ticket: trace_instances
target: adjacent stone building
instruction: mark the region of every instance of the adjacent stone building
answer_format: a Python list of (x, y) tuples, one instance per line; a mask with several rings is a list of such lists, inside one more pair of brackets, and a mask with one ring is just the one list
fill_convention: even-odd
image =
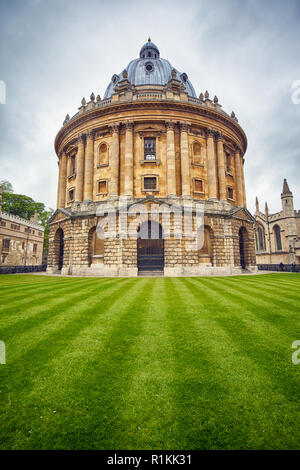
[[(89, 103), (83, 98), (78, 112), (70, 119), (68, 114), (56, 137), (55, 146), (59, 164), (57, 208), (50, 221), (48, 272), (60, 272), (64, 274), (136, 275), (153, 270), (169, 275), (193, 275), (217, 273), (240, 273), (243, 269), (256, 270), (254, 219), (247, 209), (244, 176), (244, 157), (247, 146), (246, 136), (233, 112), (229, 115), (223, 111), (216, 96), (211, 100), (207, 91), (198, 98), (187, 74), (179, 72), (166, 60), (161, 58), (157, 46), (149, 40), (140, 50), (139, 58), (132, 60), (123, 72), (113, 75), (103, 99), (91, 93)], [(187, 221), (179, 220), (178, 215), (184, 209), (191, 221), (192, 237), (186, 234)], [(204, 209), (204, 218), (198, 226), (197, 205)], [(104, 225), (108, 212), (114, 221), (113, 228)], [(152, 227), (156, 228), (157, 236), (152, 236)], [(191, 249), (190, 241), (196, 242)]]
[(272, 214), (269, 213), (267, 202), (265, 205), (265, 211), (263, 214), (259, 209), (259, 203), (256, 197), (255, 225), (256, 233), (256, 254), (257, 264), (271, 265), (288, 264), (296, 264), (300, 265), (300, 211), (294, 210), (293, 195), (285, 178), (281, 195), (282, 211)]
[(42, 264), (42, 260), (44, 236), (44, 227), (39, 224), (37, 220), (37, 213), (32, 217), (30, 221), (20, 217), (2, 211), (2, 189), (0, 186), (0, 247), (1, 251), (0, 256), (0, 266), (34, 266)]

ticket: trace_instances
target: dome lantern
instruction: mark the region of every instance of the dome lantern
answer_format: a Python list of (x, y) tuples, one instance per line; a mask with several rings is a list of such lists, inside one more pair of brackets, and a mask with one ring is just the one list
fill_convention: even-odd
[(141, 59), (145, 59), (149, 58), (156, 59), (160, 58), (160, 53), (158, 48), (155, 44), (151, 42), (151, 38), (149, 36), (147, 43), (144, 44), (141, 49), (139, 55)]
[[(172, 79), (178, 80), (182, 84), (183, 88), (188, 95), (192, 97), (197, 98), (194, 88), (186, 73), (182, 73), (175, 69), (169, 61), (160, 57), (160, 52), (157, 46), (152, 42), (150, 36), (147, 42), (142, 47), (139, 54), (139, 58), (131, 60), (125, 69), (127, 73), (127, 79), (133, 87), (146, 85), (165, 86)], [(104, 99), (110, 98), (116, 91), (117, 84), (123, 79), (123, 71), (119, 74), (114, 74), (104, 94)]]

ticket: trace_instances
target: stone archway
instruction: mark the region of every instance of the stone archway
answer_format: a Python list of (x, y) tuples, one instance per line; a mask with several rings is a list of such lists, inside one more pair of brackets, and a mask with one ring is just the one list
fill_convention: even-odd
[(138, 272), (141, 273), (147, 271), (159, 271), (163, 272), (164, 268), (164, 242), (162, 225), (155, 221), (146, 221), (139, 225), (137, 243), (137, 258)]
[(249, 236), (247, 231), (245, 227), (240, 227), (239, 232), (239, 247), (240, 265), (242, 269), (246, 269), (246, 268), (248, 264), (248, 252)]
[(55, 266), (57, 266), (58, 270), (62, 271), (61, 270), (63, 266), (64, 258), (64, 234), (63, 230), (60, 228), (56, 231), (54, 239), (55, 260)]
[(97, 227), (95, 226), (89, 230), (88, 237), (88, 253), (89, 265), (103, 263), (104, 257), (104, 238), (100, 237), (99, 234), (99, 229), (97, 233)]

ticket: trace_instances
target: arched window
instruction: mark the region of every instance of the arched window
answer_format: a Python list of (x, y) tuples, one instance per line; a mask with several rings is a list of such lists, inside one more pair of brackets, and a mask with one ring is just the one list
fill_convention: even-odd
[(205, 226), (204, 229), (205, 230), (201, 229), (198, 231), (198, 254), (199, 262), (211, 262), (212, 252), (212, 232), (210, 228), (211, 227)]
[(98, 156), (98, 165), (100, 166), (109, 164), (108, 163), (108, 153), (109, 153), (107, 144), (104, 142), (99, 145)]
[(282, 246), (281, 235), (280, 227), (277, 225), (275, 225), (273, 229), (274, 231), (276, 246), (277, 251), (282, 250)]
[(202, 163), (201, 152), (201, 144), (198, 142), (194, 142), (193, 145), (192, 149), (193, 151), (193, 163), (197, 164), (201, 164)]
[(257, 249), (260, 250), (265, 250), (265, 234), (263, 229), (261, 228), (263, 227), (258, 227), (257, 234)]
[(101, 237), (99, 231), (97, 231), (96, 227), (92, 227), (89, 232), (88, 238), (89, 242), (89, 262), (90, 266), (94, 261), (94, 258), (103, 258), (104, 254), (104, 238)]

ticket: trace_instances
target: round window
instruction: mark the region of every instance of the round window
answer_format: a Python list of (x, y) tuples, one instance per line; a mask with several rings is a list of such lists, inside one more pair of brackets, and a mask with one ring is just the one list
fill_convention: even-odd
[(152, 72), (154, 70), (153, 65), (151, 62), (147, 62), (149, 63), (146, 63), (145, 67), (147, 72)]

